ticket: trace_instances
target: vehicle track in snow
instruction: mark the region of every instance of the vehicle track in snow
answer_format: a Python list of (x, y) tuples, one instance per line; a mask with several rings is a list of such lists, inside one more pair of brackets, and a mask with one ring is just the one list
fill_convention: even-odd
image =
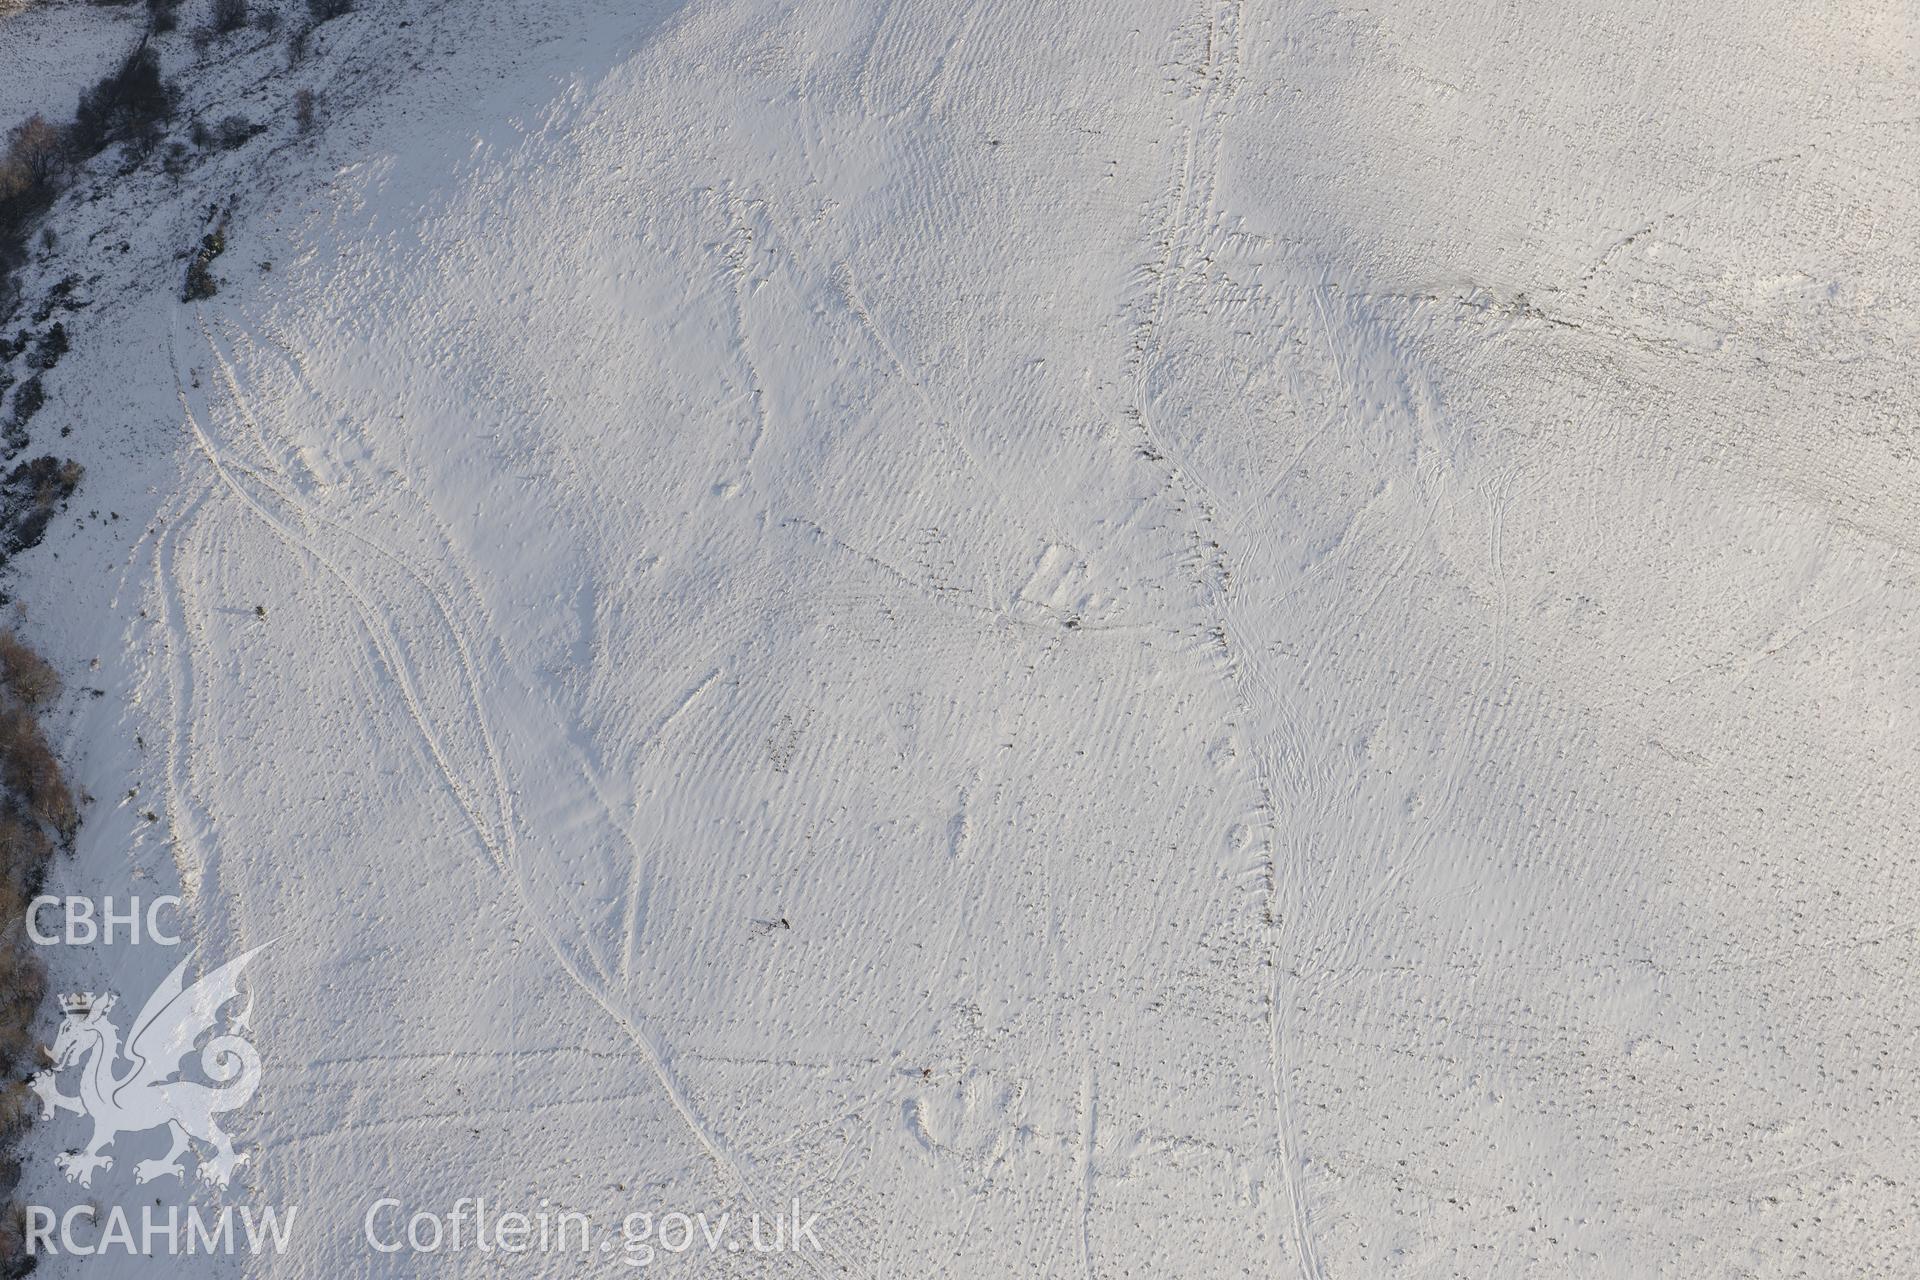
[[(262, 474), (229, 459), (202, 426), (180, 351), (179, 311), (175, 313), (173, 354), (177, 389), (184, 417), (214, 478), (252, 514), (298, 554), (317, 564), (346, 591), (363, 630), (395, 680), (405, 711), (487, 854), (487, 861), (503, 879), (567, 977), (595, 1003), (639, 1053), (688, 1132), (737, 1191), (771, 1221), (770, 1205), (781, 1202), (701, 1118), (672, 1068), (665, 1044), (611, 991), (612, 979), (590, 940), (594, 935), (590, 922), (570, 907), (571, 943), (547, 919), (520, 865), (518, 825), (505, 763), (488, 722), (469, 641), (455, 621), (447, 599), (389, 547), (324, 514)], [(431, 608), (460, 662), (464, 715), (482, 743), (500, 807), (497, 820), (483, 813), (464, 771), (450, 759), (449, 737), (428, 707), (417, 668), (407, 656), (410, 648), (384, 619), (399, 612), (380, 608), (368, 595), (365, 586), (319, 543), (322, 529), (344, 536), (375, 556), (393, 562)], [(603, 820), (622, 835), (638, 866), (642, 854), (635, 837), (585, 763), (575, 760), (577, 770), (601, 807)], [(202, 339), (218, 364), (240, 418), (256, 416), (236, 375), (223, 359), (196, 314)], [(826, 1274), (827, 1262), (799, 1251), (798, 1255), (815, 1274)], [(270, 510), (269, 503), (285, 507), (304, 532)], [(191, 797), (184, 785), (175, 789), (184, 800)], [(184, 746), (169, 757), (184, 759)], [(242, 477), (260, 487), (252, 492)]]

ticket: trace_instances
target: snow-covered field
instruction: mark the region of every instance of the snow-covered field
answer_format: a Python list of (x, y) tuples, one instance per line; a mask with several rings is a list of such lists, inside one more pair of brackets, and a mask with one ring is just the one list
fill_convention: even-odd
[(0, 133), (37, 112), (57, 121), (72, 116), (81, 89), (108, 71), (138, 39), (145, 17), (145, 9), (130, 5), (108, 6), (81, 0), (0, 0)]
[[(1768, 0), (1750, 5), (1167, 2), (366, 1), (288, 74), (279, 42), (252, 38), (185, 81), (207, 116), (244, 108), (270, 131), (179, 180), (146, 172), (55, 211), (67, 256), (34, 269), (95, 275), (35, 430), (90, 469), (76, 509), (16, 573), (30, 633), (70, 676), (60, 740), (94, 803), (60, 893), (179, 892), (201, 968), (267, 943), (248, 975), (264, 1083), (230, 1125), (250, 1160), (226, 1189), (132, 1181), (164, 1138), (127, 1136), (89, 1190), (65, 1184), (49, 1157), (87, 1134), (70, 1116), (36, 1130), (35, 1203), (297, 1205), (295, 1245), (274, 1258), (44, 1260), (44, 1274), (618, 1275), (631, 1253), (376, 1252), (362, 1232), (367, 1207), (520, 1209), (817, 1215), (818, 1250), (661, 1253), (669, 1274), (893, 1277), (1894, 1276), (1912, 1271), (1915, 1220), (1920, 599), (1920, 125), (1915, 12), (1902, 0)], [(52, 955), (60, 985), (147, 992), (182, 956), (150, 945)], [(218, 297), (179, 304), (177, 256), (230, 201)], [(287, 101), (301, 85), (326, 93), (321, 134), (294, 138)]]

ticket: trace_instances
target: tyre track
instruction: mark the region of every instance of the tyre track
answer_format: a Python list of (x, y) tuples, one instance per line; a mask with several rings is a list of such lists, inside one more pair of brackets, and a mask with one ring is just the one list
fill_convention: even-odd
[[(570, 942), (557, 933), (535, 903), (519, 862), (517, 828), (505, 767), (482, 708), (471, 651), (442, 594), (390, 549), (325, 516), (251, 472), (224, 459), (195, 414), (181, 371), (179, 317), (176, 309), (171, 350), (179, 400), (200, 450), (219, 480), (291, 547), (320, 565), (346, 589), (366, 631), (397, 681), (409, 716), (455, 798), (527, 916), (569, 979), (587, 995), (640, 1053), (686, 1129), (736, 1191), (763, 1211), (768, 1191), (700, 1117), (669, 1064), (668, 1053), (653, 1032), (625, 1010), (609, 990), (611, 980), (589, 942)], [(312, 529), (317, 522), (357, 540), (374, 553), (395, 562), (428, 599), (460, 656), (467, 711), (480, 731), (501, 808), (501, 825), (495, 830), (481, 814), (446, 751), (418, 685), (418, 674), (404, 656), (404, 642), (378, 616), (378, 611), (357, 582), (314, 544)], [(630, 825), (616, 813), (599, 779), (570, 751), (569, 758), (599, 802), (604, 819), (621, 834), (636, 857), (640, 852)], [(237, 477), (243, 473), (295, 512), (309, 532), (303, 537), (274, 515)], [(241, 415), (250, 413), (233, 370), (219, 362)], [(569, 907), (577, 938), (591, 938), (590, 923)], [(826, 1275), (822, 1261), (801, 1253), (813, 1272)]]

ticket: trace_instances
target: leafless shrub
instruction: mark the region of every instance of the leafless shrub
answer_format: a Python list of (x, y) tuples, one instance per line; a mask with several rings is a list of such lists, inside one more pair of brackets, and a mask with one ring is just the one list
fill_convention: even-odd
[[(36, 869), (34, 882), (0, 886), (0, 910), (6, 923), (0, 931), (0, 1069), (8, 1079), (0, 1091), (0, 1195), (10, 1199), (19, 1183), (20, 1165), (12, 1148), (38, 1115), (38, 1101), (23, 1077), (35, 1058), (34, 1020), (47, 992), (47, 976), (37, 950), (25, 936), (25, 908), (44, 866)], [(10, 1204), (0, 1232), (0, 1274), (17, 1277), (27, 1274), (35, 1260), (26, 1251), (20, 1205)]]
[(31, 709), (16, 704), (0, 710), (0, 779), (23, 802), (29, 817), (44, 823), (64, 839), (70, 837), (78, 823), (77, 808), (62, 769)]
[(64, 164), (65, 142), (62, 129), (37, 113), (8, 131), (5, 155), (0, 160), (0, 198), (10, 198), (54, 185)]
[(59, 692), (61, 682), (53, 667), (31, 649), (11, 630), (0, 630), (0, 683), (27, 707), (37, 709)]
[(46, 992), (46, 977), (35, 952), (24, 936), (25, 894), (11, 893), (9, 897), (19, 900), (19, 906), (8, 918), (8, 935), (0, 945), (0, 1068), (11, 1074), (30, 1058), (34, 1046), (33, 1023), (35, 1013)]
[(230, 114), (221, 120), (217, 128), (217, 138), (220, 146), (224, 149), (234, 149), (242, 145), (252, 137), (255, 131), (254, 126), (245, 116), (238, 114)]
[(1, 918), (9, 921), (20, 917), (14, 906), (23, 912), (25, 899), (38, 890), (58, 844), (47, 831), (30, 821), (16, 802), (0, 803), (0, 900), (10, 894), (18, 895), (21, 902), (7, 906), (10, 913)]
[(38, 1114), (39, 1104), (25, 1080), (13, 1080), (0, 1089), (0, 1142), (14, 1141), (29, 1128)]

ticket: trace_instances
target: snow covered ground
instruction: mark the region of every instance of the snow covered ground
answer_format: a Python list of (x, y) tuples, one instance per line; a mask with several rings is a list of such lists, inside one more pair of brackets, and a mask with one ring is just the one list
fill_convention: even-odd
[[(187, 78), (197, 111), (245, 110), (270, 130), (179, 181), (145, 173), (54, 215), (95, 278), (36, 429), (90, 468), (76, 511), (19, 570), (31, 633), (70, 674), (62, 741), (94, 803), (61, 892), (180, 891), (205, 966), (268, 943), (250, 978), (265, 1083), (231, 1127), (252, 1159), (227, 1190), (132, 1184), (137, 1138), (87, 1192), (30, 1168), (35, 1200), (299, 1206), (296, 1246), (223, 1274), (493, 1275), (497, 1256), (370, 1249), (367, 1207), (555, 1206), (613, 1225), (634, 1210), (818, 1215), (819, 1251), (662, 1253), (671, 1274), (905, 1277), (1896, 1276), (1915, 1251), (1915, 827), (1920, 140), (1915, 16), (1897, 0), (1668, 4), (1014, 3), (450, 0), (374, 7), (325, 25), (302, 69), (258, 39)], [(151, 946), (54, 956), (60, 984), (148, 991), (180, 956)], [(176, 303), (177, 255), (231, 201), (216, 298)], [(46, 1274), (208, 1274), (205, 1260), (60, 1259)], [(326, 93), (321, 135), (295, 138), (287, 100), (303, 84)], [(523, 1256), (511, 1274), (582, 1275), (577, 1254)], [(35, 1132), (47, 1152), (86, 1134), (67, 1117)]]
[(36, 112), (58, 121), (71, 116), (82, 89), (110, 70), (136, 41), (145, 21), (145, 9), (134, 5), (108, 6), (81, 0), (0, 0), (0, 131), (10, 129)]

